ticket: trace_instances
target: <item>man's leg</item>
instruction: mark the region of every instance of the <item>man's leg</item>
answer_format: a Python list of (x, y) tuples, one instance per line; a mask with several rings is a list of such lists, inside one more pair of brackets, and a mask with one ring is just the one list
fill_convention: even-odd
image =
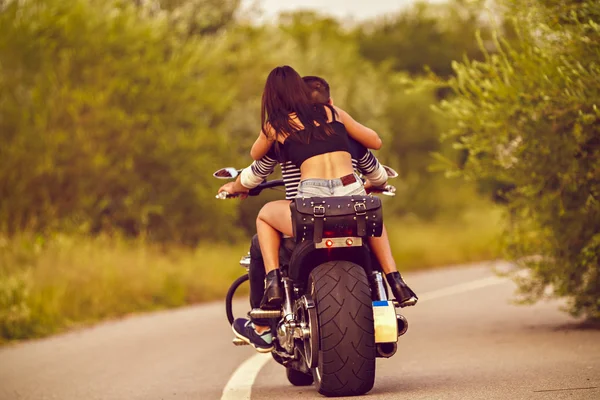
[[(250, 250), (250, 262), (248, 274), (249, 274), (250, 292), (250, 304), (251, 308), (260, 308), (260, 304), (264, 293), (265, 270), (259, 243), (258, 236), (255, 234), (252, 239)], [(250, 318), (255, 325), (256, 326), (268, 328), (269, 324), (269, 320), (258, 319)]]
[[(272, 342), (273, 338), (270, 331), (269, 320), (258, 319), (250, 317), (250, 319), (242, 318), (237, 318), (232, 325), (237, 337), (252, 345), (258, 352), (268, 352), (272, 350), (273, 346)], [(257, 235), (254, 235), (251, 242), (250, 251), (249, 279), (250, 287), (250, 304), (251, 308), (259, 308), (264, 292), (265, 269)]]

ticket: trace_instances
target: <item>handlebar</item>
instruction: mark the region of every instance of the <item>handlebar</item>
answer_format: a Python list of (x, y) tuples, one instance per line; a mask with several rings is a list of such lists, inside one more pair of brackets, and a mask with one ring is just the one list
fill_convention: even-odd
[(284, 182), (281, 178), (276, 180), (266, 181), (254, 188), (249, 190), (248, 195), (250, 196), (254, 196), (258, 195), (263, 191), (261, 190), (278, 187), (282, 187), (284, 186)]
[[(256, 187), (248, 191), (248, 196), (256, 196), (260, 194), (263, 190), (271, 188), (280, 187), (284, 187), (284, 182), (281, 178), (276, 180), (266, 181), (260, 184)], [(378, 188), (370, 188), (366, 191), (369, 193), (379, 193), (390, 196), (395, 196), (396, 188), (389, 184), (384, 187)], [(239, 194), (231, 194), (223, 191), (217, 194), (216, 198), (221, 200), (226, 199), (235, 198), (239, 196)]]
[[(282, 179), (278, 179), (276, 180), (266, 181), (260, 184), (256, 187), (249, 190), (248, 196), (256, 196), (260, 194), (264, 189), (279, 187), (283, 187), (284, 183)], [(239, 194), (231, 194), (223, 191), (217, 194), (216, 198), (221, 200), (226, 199), (235, 198), (239, 196)]]

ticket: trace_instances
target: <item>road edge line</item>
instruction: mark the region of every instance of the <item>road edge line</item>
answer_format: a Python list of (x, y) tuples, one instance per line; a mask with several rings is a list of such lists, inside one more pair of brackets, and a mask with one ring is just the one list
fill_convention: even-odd
[(423, 302), (463, 293), (479, 289), (498, 284), (509, 282), (508, 278), (502, 278), (495, 276), (484, 278), (451, 286), (444, 288), (427, 292), (420, 296), (417, 304)]
[(235, 370), (223, 390), (221, 400), (250, 400), (252, 387), (258, 374), (262, 368), (272, 357), (270, 353), (258, 353), (249, 358), (245, 361)]

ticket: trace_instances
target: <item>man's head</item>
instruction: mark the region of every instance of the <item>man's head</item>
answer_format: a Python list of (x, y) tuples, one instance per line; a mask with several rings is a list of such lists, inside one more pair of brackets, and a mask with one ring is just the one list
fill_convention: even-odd
[(311, 96), (313, 101), (319, 103), (333, 104), (330, 94), (330, 87), (326, 80), (320, 77), (316, 76), (305, 76), (301, 79), (307, 84), (311, 91)]

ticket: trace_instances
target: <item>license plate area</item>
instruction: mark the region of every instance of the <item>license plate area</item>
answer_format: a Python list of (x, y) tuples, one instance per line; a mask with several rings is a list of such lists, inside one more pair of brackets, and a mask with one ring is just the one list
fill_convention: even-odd
[(361, 237), (338, 237), (334, 238), (323, 238), (319, 243), (315, 243), (315, 247), (319, 249), (335, 248), (339, 248), (360, 247), (363, 245), (363, 241)]

